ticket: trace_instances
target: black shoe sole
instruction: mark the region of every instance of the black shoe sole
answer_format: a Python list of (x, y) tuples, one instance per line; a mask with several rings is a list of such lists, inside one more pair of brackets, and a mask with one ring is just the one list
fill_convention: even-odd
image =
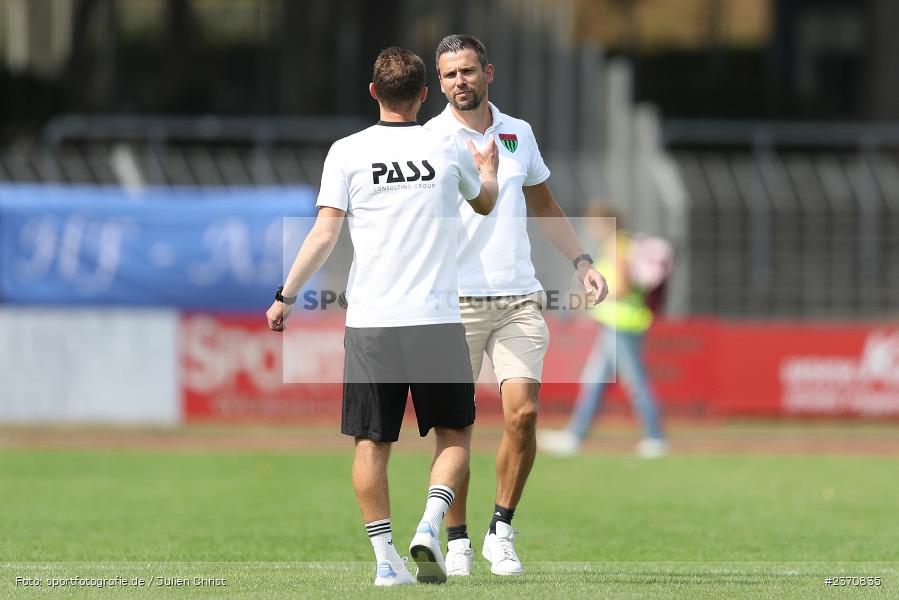
[(410, 552), (418, 567), (416, 578), (419, 583), (434, 584), (441, 584), (447, 582), (447, 575), (440, 567), (436, 561), (436, 558), (432, 551), (426, 546), (417, 545), (410, 548)]

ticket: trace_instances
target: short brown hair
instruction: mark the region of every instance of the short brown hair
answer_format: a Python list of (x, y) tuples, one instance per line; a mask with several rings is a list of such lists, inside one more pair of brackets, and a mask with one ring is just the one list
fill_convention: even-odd
[(372, 80), (378, 99), (388, 105), (393, 106), (406, 104), (416, 99), (426, 84), (426, 68), (422, 59), (411, 51), (397, 47), (391, 47), (382, 51), (378, 56), (374, 64)]
[(469, 35), (455, 34), (451, 34), (442, 39), (437, 47), (435, 60), (438, 66), (438, 76), (439, 74), (439, 59), (442, 54), (449, 53), (457, 53), (467, 49), (475, 51), (482, 69), (486, 69), (488, 62), (485, 46), (478, 38)]

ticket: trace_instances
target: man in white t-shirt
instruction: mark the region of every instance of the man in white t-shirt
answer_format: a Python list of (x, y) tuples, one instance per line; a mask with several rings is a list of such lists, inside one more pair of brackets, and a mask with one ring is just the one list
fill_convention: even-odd
[[(511, 521), (535, 458), (538, 400), (543, 360), (548, 342), (548, 331), (542, 313), (544, 295), (531, 261), (526, 223), (528, 213), (537, 218), (542, 232), (571, 261), (580, 281), (598, 304), (608, 293), (606, 281), (592, 266), (592, 258), (584, 253), (565, 215), (554, 198), (547, 183), (549, 174), (529, 123), (502, 113), (488, 101), (488, 85), (495, 75), (482, 43), (472, 36), (449, 35), (440, 42), (435, 55), (441, 88), (449, 103), (442, 113), (424, 126), (468, 143), (480, 143), (494, 135), (501, 143), (498, 177), (500, 190), (495, 210), (485, 217), (462, 209), (459, 264), (461, 308), (475, 381), (480, 372), (485, 352), (490, 357), (500, 388), (506, 426), (496, 460), (497, 482), (495, 506), (482, 551), (496, 575), (518, 575), (524, 571), (515, 550)], [(449, 575), (470, 575), (473, 552), (466, 525), (466, 499), (469, 481), (466, 477), (446, 517), (449, 542), (446, 561)]]
[(459, 194), (475, 212), (489, 214), (497, 198), (498, 151), (491, 138), (482, 151), (423, 128), (414, 121), (427, 93), (425, 67), (420, 57), (407, 50), (389, 47), (377, 57), (369, 90), (381, 110), (378, 124), (334, 143), (326, 157), (318, 200), (319, 213), (267, 315), (270, 329), (282, 332), (301, 287), (319, 269), (334, 247), (345, 216), (355, 252), (348, 282), (342, 432), (355, 438), (353, 484), (376, 558), (376, 587), (415, 582), (393, 545), (390, 520), (387, 467), (391, 444), (397, 441), (410, 389), (422, 438), (434, 427), (436, 446), (425, 510), (409, 548), (418, 568), (418, 582), (441, 583), (447, 579), (438, 536), (443, 518), (468, 470), (471, 427), (475, 416), (474, 387), (458, 302), (457, 239)]

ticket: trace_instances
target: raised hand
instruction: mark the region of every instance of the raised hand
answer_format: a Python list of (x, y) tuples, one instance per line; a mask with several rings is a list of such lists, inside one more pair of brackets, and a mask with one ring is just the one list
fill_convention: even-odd
[(467, 140), (467, 145), (470, 152), (479, 172), (483, 176), (491, 176), (495, 178), (498, 169), (499, 155), (497, 147), (495, 143), (493, 133), (488, 138), (487, 142), (482, 151), (478, 151), (471, 139)]

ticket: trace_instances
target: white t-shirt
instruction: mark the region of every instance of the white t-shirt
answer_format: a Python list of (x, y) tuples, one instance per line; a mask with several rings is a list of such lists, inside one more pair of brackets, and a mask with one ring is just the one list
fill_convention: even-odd
[(457, 141), (412, 123), (379, 124), (334, 142), (325, 160), (317, 206), (333, 207), (347, 212), (347, 222), (354, 249), (354, 257), (348, 280), (346, 325), (350, 327), (384, 327), (461, 322), (458, 300), (457, 235), (459, 217), (458, 196), (473, 200), (480, 192), (480, 181), (476, 166), (468, 150)]
[(493, 133), (500, 155), (498, 174), (499, 194), (495, 208), (489, 215), (483, 216), (476, 213), (460, 199), (458, 199), (462, 225), (459, 238), (459, 252), (460, 296), (524, 295), (541, 290), (542, 286), (535, 276), (527, 230), (527, 211), (522, 187), (540, 184), (549, 178), (550, 172), (543, 160), (533, 132), (528, 123), (502, 113), (490, 102), (493, 123), (483, 135), (460, 122), (453, 114), (449, 103), (443, 112), (426, 123), (424, 127), (454, 137), (462, 143), (470, 138), (481, 149), (489, 136)]

